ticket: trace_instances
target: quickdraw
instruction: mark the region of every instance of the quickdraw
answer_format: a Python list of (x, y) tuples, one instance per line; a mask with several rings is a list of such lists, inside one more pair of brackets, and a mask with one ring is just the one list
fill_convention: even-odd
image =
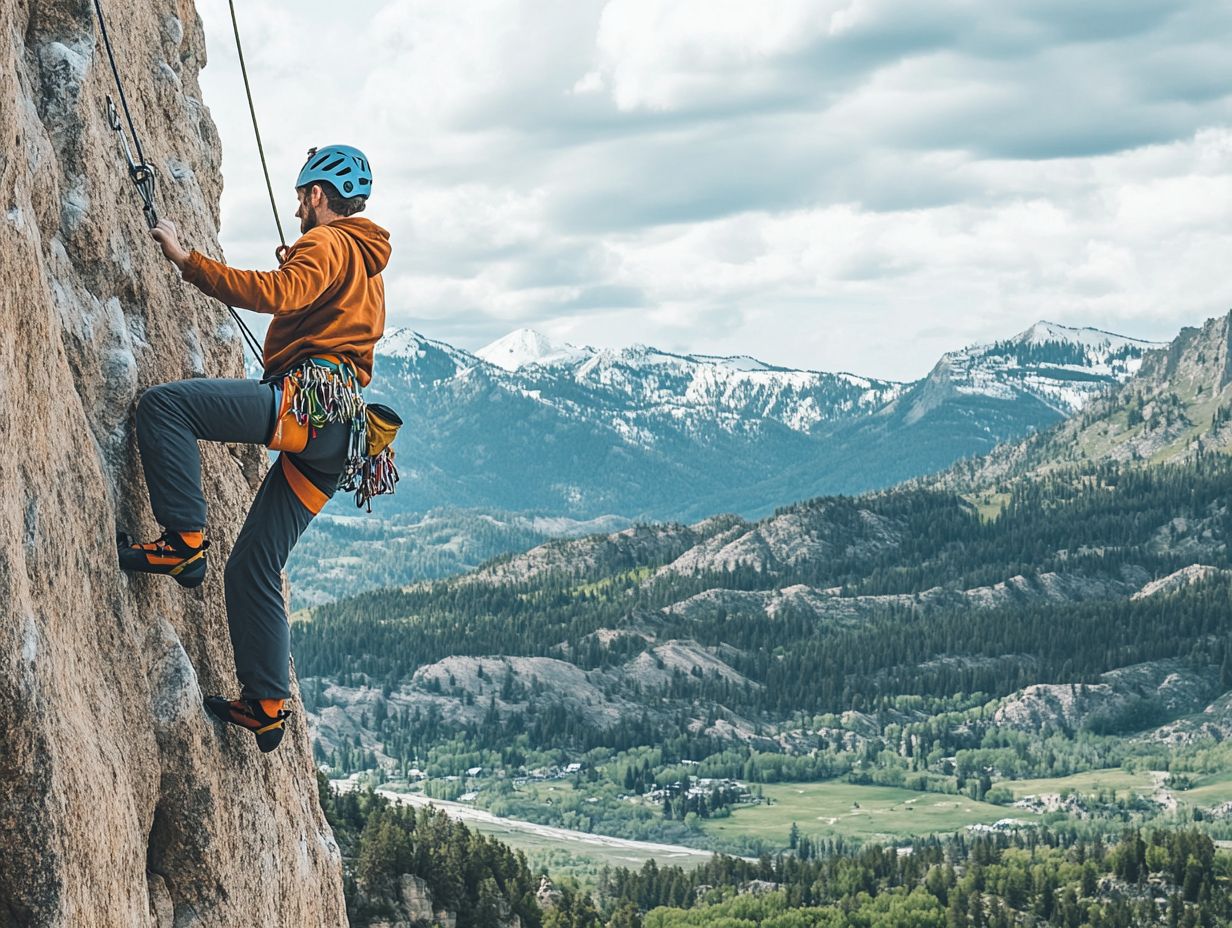
[[(100, 32), (108, 58), (128, 129), (127, 136), (114, 102), (109, 94), (106, 98), (106, 111), (109, 126), (118, 134), (122, 151), (127, 163), (128, 174), (142, 200), (142, 210), (147, 226), (152, 229), (158, 224), (158, 217), (154, 203), (156, 171), (145, 159), (143, 148), (133, 120), (107, 28), (101, 0), (93, 0), (100, 27)], [(239, 327), (247, 345), (259, 364), (263, 359), (263, 353), (257, 339), (232, 306), (224, 304)], [(237, 47), (239, 42), (238, 25), (235, 29)], [(254, 128), (257, 119), (253, 110)], [(253, 102), (249, 93), (250, 109)], [(279, 233), (281, 238), (282, 232), (279, 222)], [(234, 10), (232, 6), (232, 16), (234, 24)], [(130, 149), (129, 136), (133, 141)]]
[(293, 399), (292, 407), (298, 420), (317, 429), (326, 423), (361, 419), (365, 406), (356, 374), (350, 364), (320, 357), (312, 357), (298, 365), (288, 373), (296, 379), (298, 388)]
[(111, 96), (107, 95), (106, 100), (108, 119), (111, 128), (117, 133), (128, 167), (128, 172), (143, 202), (142, 210), (149, 228), (153, 229), (159, 223), (154, 204), (155, 180), (155, 170), (142, 160), (135, 160), (132, 153), (117, 110)]
[(357, 508), (364, 508), (371, 513), (371, 498), (375, 496), (394, 493), (400, 477), (394, 462), (394, 455), (392, 449), (386, 449), (376, 456), (365, 458), (360, 472), (356, 480), (350, 485), (346, 485), (343, 489), (354, 490)]
[(153, 229), (158, 220), (153, 204), (155, 175), (153, 169), (145, 160), (143, 149), (133, 121), (107, 29), (100, 0), (95, 0), (94, 4), (99, 19), (100, 31), (116, 85), (136, 154), (134, 158), (113, 100), (109, 94), (106, 98), (108, 124), (117, 132), (128, 167), (129, 175), (143, 200), (143, 210), (148, 226)]
[(393, 493), (400, 478), (394, 460), (395, 454), (391, 445), (402, 423), (401, 418), (389, 407), (378, 404), (368, 404), (365, 415), (366, 451), (359, 471), (353, 475), (349, 482), (343, 484), (344, 488), (354, 491), (357, 508), (367, 506), (367, 511), (371, 511), (371, 497)]
[(349, 362), (336, 356), (314, 356), (275, 376), (266, 378), (263, 382), (279, 382), (284, 393), (290, 391), (291, 399), (287, 412), (300, 426), (315, 430), (331, 423), (348, 422), (350, 426), (347, 457), (337, 487), (354, 493), (357, 508), (366, 508), (370, 513), (372, 496), (394, 493), (399, 478), (391, 443), (402, 420), (388, 407), (365, 404), (355, 369)]

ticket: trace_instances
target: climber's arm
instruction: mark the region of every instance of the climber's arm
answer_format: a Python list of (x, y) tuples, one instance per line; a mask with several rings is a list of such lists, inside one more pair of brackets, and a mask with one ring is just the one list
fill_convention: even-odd
[(311, 306), (334, 281), (341, 269), (341, 256), (336, 249), (333, 236), (322, 227), (309, 231), (287, 254), (287, 260), (278, 270), (266, 272), (238, 270), (208, 258), (196, 251), (189, 252), (180, 246), (174, 226), (164, 220), (152, 232), (165, 254), (181, 271), (183, 278), (207, 294), (233, 306), (271, 314), (293, 312)]

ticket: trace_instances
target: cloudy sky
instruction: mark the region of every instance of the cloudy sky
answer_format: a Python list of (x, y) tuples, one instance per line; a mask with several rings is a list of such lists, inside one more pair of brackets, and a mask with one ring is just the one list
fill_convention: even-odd
[[(376, 175), (368, 216), (391, 229), (395, 255), (387, 275), (390, 321), (472, 350), (523, 325), (563, 340), (612, 347), (641, 342), (676, 351), (747, 353), (785, 365), (907, 379), (923, 375), (944, 350), (1016, 333), (1041, 318), (1159, 340), (1232, 307), (1232, 54), (1232, 5), (1225, 0), (933, 0), (347, 0), (246, 0), (238, 5), (250, 72), (284, 224), (295, 233), (293, 180), (308, 146), (341, 141), (366, 150)], [(248, 120), (225, 0), (198, 0), (210, 49), (203, 90), (224, 142), (223, 243), (231, 263), (270, 267), (275, 234)]]

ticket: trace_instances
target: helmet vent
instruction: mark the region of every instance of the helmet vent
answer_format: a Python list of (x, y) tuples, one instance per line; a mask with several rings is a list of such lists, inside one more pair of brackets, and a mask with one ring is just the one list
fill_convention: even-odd
[(296, 187), (301, 188), (315, 181), (330, 182), (342, 193), (349, 197), (355, 196), (368, 197), (372, 189), (372, 177), (369, 161), (362, 151), (347, 145), (329, 145), (321, 149), (313, 148), (309, 150), (307, 158), (296, 179)]

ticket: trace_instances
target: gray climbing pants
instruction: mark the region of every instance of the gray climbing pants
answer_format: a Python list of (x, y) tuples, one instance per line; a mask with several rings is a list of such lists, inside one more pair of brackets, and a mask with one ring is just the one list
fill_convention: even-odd
[[(232, 549), (223, 575), (229, 629), (242, 698), (289, 699), (290, 634), (282, 591), (281, 572), (295, 543), (328, 498), (332, 496), (346, 461), (350, 424), (332, 423), (317, 431), (301, 454), (283, 453), (265, 476)], [(136, 431), (153, 514), (163, 528), (174, 531), (200, 531), (207, 526), (206, 502), (202, 491), (199, 440), (264, 444), (272, 434), (278, 397), (273, 387), (248, 379), (188, 379), (155, 386), (145, 392), (137, 407)]]

